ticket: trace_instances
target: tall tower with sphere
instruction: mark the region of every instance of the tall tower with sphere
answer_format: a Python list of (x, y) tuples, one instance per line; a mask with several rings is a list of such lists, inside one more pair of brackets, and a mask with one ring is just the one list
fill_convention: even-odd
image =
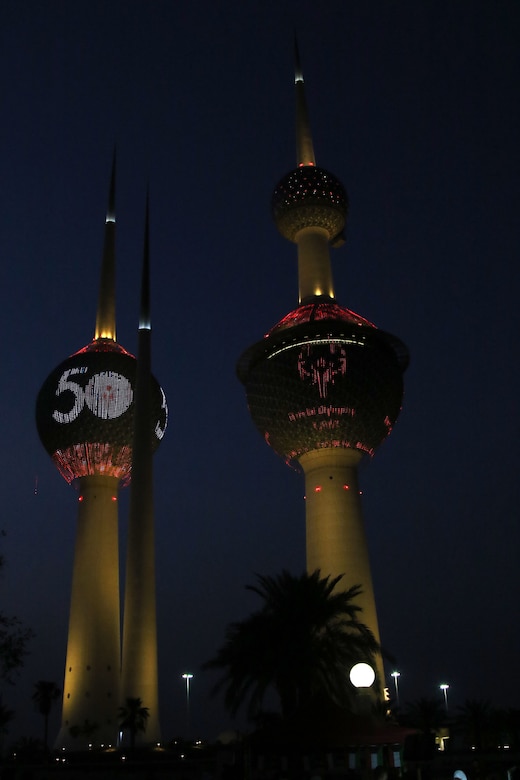
[[(94, 340), (63, 361), (49, 376), (37, 396), (36, 421), (41, 441), (64, 479), (77, 488), (78, 509), (63, 697), (62, 722), (56, 746), (74, 749), (83, 748), (86, 738), (98, 744), (115, 744), (118, 728), (117, 717), (121, 693), (121, 614), (119, 582), (118, 495), (120, 487), (130, 484), (134, 443), (137, 360), (116, 341), (115, 303), (115, 163), (112, 170)], [(166, 406), (160, 385), (152, 377), (147, 425), (155, 449), (163, 435), (166, 422)]]
[[(358, 483), (358, 465), (365, 455), (371, 456), (392, 430), (400, 411), (403, 393), (403, 373), (408, 363), (408, 353), (402, 342), (336, 302), (329, 250), (342, 245), (349, 201), (339, 179), (316, 164), (308, 116), (303, 78), (297, 50), (295, 71), (297, 164), (276, 186), (272, 200), (272, 212), (280, 234), (296, 244), (298, 253), (299, 304), (279, 321), (265, 336), (242, 354), (237, 365), (238, 376), (244, 385), (251, 417), (266, 442), (288, 462), (299, 464), (305, 475), (306, 511), (306, 552), (308, 572), (320, 570), (322, 576), (344, 575), (337, 587), (363, 586), (358, 605), (362, 608), (361, 619), (379, 640), (378, 621)], [(384, 685), (383, 658), (377, 658), (378, 693)]]

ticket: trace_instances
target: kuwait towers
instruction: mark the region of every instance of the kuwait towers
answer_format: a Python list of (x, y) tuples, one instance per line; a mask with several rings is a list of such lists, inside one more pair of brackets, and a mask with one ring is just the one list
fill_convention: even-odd
[[(78, 512), (63, 698), (62, 723), (56, 746), (80, 750), (89, 741), (98, 744), (115, 744), (118, 731), (118, 709), (127, 696), (139, 697), (150, 710), (150, 728), (146, 735), (147, 741), (158, 740), (158, 732), (154, 579), (149, 549), (153, 544), (153, 519), (151, 489), (151, 455), (164, 434), (167, 412), (163, 391), (149, 372), (149, 357), (139, 362), (116, 341), (115, 312), (115, 214), (114, 209), (115, 171), (113, 166), (107, 215), (99, 296), (94, 339), (59, 365), (46, 380), (39, 393), (36, 408), (37, 428), (43, 444), (62, 476), (78, 490)], [(129, 630), (135, 632), (135, 622), (143, 601), (153, 602), (153, 609), (140, 629), (147, 639), (139, 645), (154, 645), (142, 659), (144, 664), (151, 664), (155, 687), (137, 688), (142, 682), (133, 671), (127, 673), (121, 686), (121, 611), (119, 585), (118, 488), (129, 484), (134, 463), (150, 462), (146, 468), (139, 466), (140, 473), (147, 471), (141, 484), (134, 479), (130, 505), (145, 504), (140, 532), (146, 541), (141, 551), (144, 562), (134, 552), (126, 573), (126, 591), (135, 593), (141, 583), (145, 593), (140, 595), (139, 604), (129, 606)], [(152, 581), (142, 582), (142, 577), (152, 574)], [(145, 311), (146, 329), (149, 334), (149, 319)], [(146, 250), (144, 268), (147, 275), (148, 260)], [(135, 523), (131, 518), (130, 534)], [(140, 332), (144, 321), (141, 315)]]
[[(303, 78), (296, 51), (296, 109), (297, 167), (283, 178), (274, 191), (272, 202), (273, 217), (281, 234), (298, 246), (299, 305), (279, 321), (261, 340), (243, 353), (237, 365), (238, 375), (245, 387), (249, 409), (256, 427), (275, 451), (289, 462), (298, 463), (305, 474), (307, 571), (321, 570), (321, 576), (345, 574), (338, 587), (360, 584), (363, 592), (357, 602), (362, 609), (361, 618), (379, 641), (379, 630), (357, 477), (358, 465), (365, 454), (371, 455), (391, 431), (400, 411), (403, 392), (403, 373), (408, 363), (408, 351), (400, 341), (336, 302), (330, 262), (330, 248), (342, 246), (348, 206), (346, 191), (335, 176), (316, 165), (307, 112)], [(385, 685), (382, 658), (377, 663), (379, 695)]]

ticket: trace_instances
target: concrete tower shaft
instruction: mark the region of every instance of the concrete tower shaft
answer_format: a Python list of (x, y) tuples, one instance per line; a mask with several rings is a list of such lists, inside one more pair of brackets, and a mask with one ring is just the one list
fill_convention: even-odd
[[(75, 550), (63, 695), (62, 723), (56, 746), (84, 750), (88, 741), (94, 739), (96, 743), (115, 744), (120, 687), (120, 612), (118, 526), (118, 480), (114, 477), (89, 476), (78, 480), (78, 510), (76, 544)], [(88, 736), (88, 724), (96, 730)]]
[[(358, 466), (362, 458), (361, 452), (346, 448), (326, 448), (310, 451), (298, 458), (305, 475), (306, 541), (306, 564), (308, 573), (317, 570), (332, 577), (344, 575), (339, 587), (345, 587), (361, 583), (363, 591), (356, 600), (362, 611), (359, 619), (371, 629), (378, 643), (380, 636), (376, 605), (358, 481)], [(376, 661), (376, 672), (380, 687), (384, 685), (384, 671), (382, 656), (377, 656)]]
[(272, 203), (273, 217), (280, 232), (283, 236), (297, 244), (298, 252), (299, 302), (304, 303), (318, 296), (335, 297), (330, 262), (330, 246), (339, 246), (343, 241), (343, 235), (348, 209), (348, 198), (341, 182), (329, 172), (313, 165), (303, 165), (289, 172), (277, 185), (273, 194)]

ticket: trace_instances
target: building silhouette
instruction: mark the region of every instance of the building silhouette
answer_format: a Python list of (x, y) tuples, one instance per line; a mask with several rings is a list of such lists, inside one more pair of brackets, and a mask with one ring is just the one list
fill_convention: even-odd
[[(136, 460), (140, 474), (145, 473), (141, 498), (139, 480), (134, 480), (131, 503), (141, 502), (146, 508), (141, 534), (146, 540), (142, 554), (149, 558), (150, 540), (153, 549), (153, 509), (151, 495), (151, 454), (164, 434), (167, 414), (164, 394), (155, 379), (150, 378), (149, 359), (144, 352), (143, 366), (116, 341), (115, 288), (115, 164), (114, 160), (106, 220), (102, 266), (94, 339), (59, 365), (48, 377), (37, 396), (36, 421), (41, 441), (63, 477), (77, 488), (78, 511), (63, 697), (62, 723), (56, 744), (58, 748), (83, 749), (89, 744), (115, 744), (118, 736), (118, 710), (127, 695), (139, 697), (150, 710), (150, 729), (146, 736), (149, 741), (158, 739), (155, 606), (140, 630), (147, 634), (148, 644), (155, 643), (141, 662), (153, 665), (154, 688), (134, 690), (135, 676), (128, 675), (126, 688), (121, 686), (121, 607), (119, 585), (118, 495), (120, 487), (128, 486)], [(134, 554), (126, 582), (141, 582), (142, 567), (139, 556)], [(146, 249), (143, 267), (143, 288), (148, 290), (148, 258)], [(154, 597), (154, 583), (148, 583), (146, 598)], [(147, 336), (149, 342), (149, 318), (145, 312)], [(143, 311), (141, 311), (140, 334), (143, 327)], [(148, 561), (146, 573), (154, 572)]]
[[(255, 425), (270, 446), (288, 462), (299, 464), (305, 475), (307, 571), (320, 570), (322, 576), (344, 575), (337, 587), (347, 588), (359, 583), (364, 591), (357, 602), (362, 609), (360, 617), (379, 641), (379, 629), (358, 482), (358, 465), (365, 455), (371, 455), (392, 430), (400, 411), (403, 392), (403, 373), (408, 363), (408, 352), (400, 340), (375, 327), (371, 322), (337, 303), (331, 270), (330, 249), (342, 246), (348, 207), (347, 195), (339, 179), (316, 164), (308, 116), (303, 78), (297, 48), (295, 69), (297, 165), (275, 187), (271, 209), (280, 234), (298, 246), (299, 305), (271, 328), (264, 338), (245, 351), (238, 361), (237, 373), (245, 387), (249, 409)], [(380, 695), (384, 684), (383, 662), (377, 658), (377, 689)]]

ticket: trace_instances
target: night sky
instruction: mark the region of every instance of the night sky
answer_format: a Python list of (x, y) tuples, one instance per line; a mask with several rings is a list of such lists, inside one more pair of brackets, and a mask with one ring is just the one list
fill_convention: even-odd
[[(16, 687), (3, 689), (4, 701), (17, 711), (9, 736), (41, 735), (41, 722), (29, 699), (37, 679), (63, 681), (76, 514), (76, 494), (60, 477), (38, 439), (33, 415), (37, 392), (52, 368), (93, 338), (111, 158), (117, 144), (118, 342), (135, 352), (146, 188), (150, 187), (154, 372), (166, 390), (170, 412), (169, 428), (155, 459), (159, 655), (163, 737), (185, 731), (185, 671), (192, 671), (192, 735), (211, 739), (234, 724), (208, 692), (215, 678), (199, 668), (220, 647), (227, 623), (247, 616), (259, 603), (244, 587), (257, 573), (302, 572), (305, 566), (303, 479), (268, 448), (253, 426), (235, 369), (237, 357), (297, 304), (296, 248), (278, 234), (270, 215), (270, 196), (279, 179), (295, 165), (292, 34), (297, 31), (318, 164), (332, 171), (345, 185), (351, 204), (346, 245), (332, 255), (337, 300), (406, 342), (411, 354), (403, 410), (391, 437), (361, 470), (365, 517), (383, 645), (396, 657), (402, 702), (441, 695), (439, 683), (448, 682), (450, 710), (468, 698), (487, 698), (500, 706), (518, 706), (520, 635), (517, 604), (520, 590), (518, 297), (520, 7), (516, 0), (376, 0), (363, 2), (286, 0), (51, 2), (4, 0), (0, 7), (1, 139), (0, 233), (3, 352), (0, 461), (4, 568), (1, 578), (0, 609), (22, 618), (37, 634)], [(129, 491), (121, 496), (121, 538), (124, 545)]]

